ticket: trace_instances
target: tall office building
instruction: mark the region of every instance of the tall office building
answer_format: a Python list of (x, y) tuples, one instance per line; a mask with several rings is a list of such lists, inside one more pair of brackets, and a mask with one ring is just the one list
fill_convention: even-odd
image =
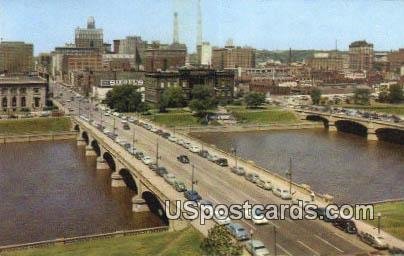
[(374, 57), (373, 44), (367, 43), (367, 42), (363, 40), (364, 41), (356, 41), (350, 44), (349, 47), (349, 67), (351, 71), (368, 71), (372, 69), (373, 67), (374, 60), (373, 59)]
[(229, 41), (224, 48), (214, 48), (212, 52), (212, 66), (217, 69), (221, 70), (225, 69), (242, 67), (243, 68), (251, 68), (255, 67), (255, 49), (248, 47), (234, 47)]
[(34, 70), (33, 48), (33, 44), (27, 44), (23, 42), (9, 42), (3, 41), (5, 42), (0, 42), (0, 73), (6, 73), (10, 74), (17, 73), (28, 73)]
[(76, 28), (75, 33), (75, 46), (78, 48), (97, 48), (101, 50), (101, 52), (104, 48), (103, 35), (103, 30), (101, 29), (97, 29), (95, 25), (95, 22), (94, 17), (89, 17), (87, 21), (87, 28)]
[(210, 66), (212, 63), (212, 46), (208, 43), (210, 42), (203, 42), (202, 44), (198, 44), (197, 47), (197, 55), (198, 61), (197, 61), (199, 65), (208, 66)]

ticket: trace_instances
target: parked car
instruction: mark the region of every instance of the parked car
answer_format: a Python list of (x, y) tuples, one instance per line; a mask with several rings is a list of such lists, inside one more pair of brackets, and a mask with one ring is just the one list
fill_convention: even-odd
[(246, 171), (245, 171), (244, 167), (240, 166), (234, 166), (230, 168), (231, 172), (232, 172), (240, 176), (241, 176), (245, 175)]
[(123, 129), (126, 130), (130, 130), (130, 127), (128, 123), (124, 123), (123, 125)]
[(219, 159), (216, 155), (211, 155), (210, 153), (207, 157), (207, 158), (209, 161), (214, 162)]
[(288, 200), (286, 199), (291, 199), (291, 195), (288, 189), (282, 189), (278, 187), (272, 190), (274, 195), (275, 195), (283, 199)]
[(373, 247), (380, 250), (384, 249), (388, 249), (388, 245), (385, 241), (383, 237), (379, 235), (380, 236), (375, 236), (370, 234), (366, 232), (360, 231), (359, 233), (358, 231), (358, 236), (360, 239), (360, 240)]
[(177, 138), (174, 136), (169, 136), (167, 139), (172, 142), (176, 142)]
[(175, 180), (173, 185), (176, 191), (181, 192), (183, 192), (187, 190), (185, 185), (184, 182), (177, 180)]
[(245, 179), (253, 183), (257, 183), (259, 179), (259, 175), (255, 173), (248, 173), (245, 175)]
[(257, 186), (263, 189), (267, 190), (271, 190), (272, 188), (272, 183), (269, 181), (261, 179), (258, 179), (256, 183)]
[(173, 185), (176, 179), (175, 175), (171, 173), (167, 173), (163, 175), (164, 179), (168, 184)]
[(251, 219), (254, 224), (268, 224), (268, 220), (265, 218), (265, 214), (263, 211), (259, 211), (258, 208), (254, 213), (251, 208), (248, 209), (246, 209), (245, 213), (245, 217), (249, 219)]
[(357, 229), (355, 224), (352, 220), (340, 218), (337, 218), (332, 221), (333, 226), (338, 228), (350, 234), (355, 234), (357, 233)]
[(149, 165), (149, 164), (153, 163), (153, 162), (152, 158), (148, 156), (144, 156), (142, 159), (142, 161), (145, 165)]
[(157, 164), (153, 163), (149, 165), (148, 164), (149, 169), (153, 170), (151, 171), (156, 171), (158, 167)]
[(320, 219), (325, 221), (326, 222), (330, 222), (333, 220), (329, 218), (328, 218), (326, 213), (326, 209), (323, 207), (317, 207), (313, 210), (317, 213), (317, 217)]
[(201, 196), (199, 195), (197, 191), (193, 190), (188, 190), (184, 192), (184, 196), (187, 200), (191, 201), (195, 201), (196, 202), (200, 200), (201, 200)]
[(184, 148), (189, 149), (191, 147), (191, 143), (184, 141), (183, 146)]
[(214, 221), (220, 225), (227, 225), (231, 223), (231, 220), (228, 215), (224, 215), (221, 211), (216, 210), (213, 217)]
[(242, 240), (246, 240), (250, 239), (250, 235), (247, 231), (241, 224), (235, 223), (231, 223), (226, 226), (230, 232), (235, 238), (235, 239), (240, 241)]
[(128, 122), (133, 123), (135, 123), (135, 119), (133, 117), (129, 117), (128, 120)]
[(198, 153), (198, 155), (204, 158), (208, 158), (207, 157), (209, 154), (207, 150), (200, 150)]
[(269, 251), (265, 246), (260, 240), (250, 240), (246, 242), (245, 247), (246, 245), (246, 250), (253, 256), (268, 256), (270, 255)]
[(215, 163), (220, 166), (222, 167), (226, 167), (228, 166), (228, 162), (226, 158), (220, 158), (216, 160)]
[(201, 150), (199, 146), (192, 145), (189, 149), (192, 153), (199, 153), (200, 151)]
[(163, 177), (164, 175), (168, 173), (167, 169), (164, 167), (160, 166), (156, 169), (156, 173), (160, 176)]
[(190, 162), (188, 156), (184, 155), (181, 155), (177, 157), (177, 160), (182, 163), (184, 164), (188, 164)]
[(139, 160), (140, 160), (144, 157), (144, 153), (140, 151), (135, 153), (135, 158)]
[(170, 137), (170, 133), (166, 132), (164, 132), (164, 134), (163, 132), (161, 136), (164, 138), (167, 139)]

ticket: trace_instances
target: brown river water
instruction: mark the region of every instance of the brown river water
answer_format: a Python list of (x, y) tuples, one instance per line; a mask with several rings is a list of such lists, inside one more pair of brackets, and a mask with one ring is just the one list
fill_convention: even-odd
[(393, 144), (385, 142), (368, 142), (365, 138), (355, 135), (337, 132), (333, 133), (323, 129), (308, 129), (306, 130), (291, 130), (255, 132), (219, 133), (194, 133), (193, 135), (208, 143), (213, 144), (222, 149), (229, 151), (231, 147), (236, 147), (239, 155), (244, 158), (252, 160), (261, 166), (278, 173), (284, 176), (289, 164), (289, 157), (292, 157), (292, 166), (293, 180), (302, 183), (309, 184), (316, 192), (332, 194), (337, 203), (365, 203), (389, 199), (404, 198), (404, 145)]
[(75, 141), (59, 141), (57, 142), (45, 142), (0, 144), (0, 245), (6, 245), (46, 240), (50, 239), (116, 231), (161, 226), (162, 224), (159, 218), (149, 213), (131, 213), (131, 200), (133, 193), (127, 188), (111, 188), (110, 171), (95, 171), (95, 158), (85, 158), (84, 148), (78, 148)]

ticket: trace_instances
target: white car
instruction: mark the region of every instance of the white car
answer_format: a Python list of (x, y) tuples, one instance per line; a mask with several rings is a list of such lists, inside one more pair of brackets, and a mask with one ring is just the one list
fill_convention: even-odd
[(265, 213), (263, 212), (258, 212), (258, 214), (255, 210), (253, 213), (251, 208), (245, 211), (245, 216), (247, 219), (251, 219), (253, 222), (253, 223), (258, 225), (261, 224), (268, 224), (268, 220), (265, 217)]
[(127, 116), (124, 115), (120, 118), (123, 120), (127, 120)]
[(176, 142), (177, 138), (174, 136), (170, 136), (169, 135), (168, 140), (172, 142)]
[(194, 153), (199, 153), (201, 150), (199, 146), (193, 146), (195, 145), (191, 146), (190, 145), (189, 150)]
[(130, 123), (134, 123), (135, 121), (136, 120), (132, 117), (129, 117), (128, 120)]
[(153, 127), (153, 129), (152, 127), (150, 131), (154, 133), (155, 133), (159, 130), (157, 128)]
[(216, 210), (213, 217), (215, 222), (220, 225), (226, 225), (230, 224), (231, 220), (228, 215), (224, 215), (221, 211)]
[(248, 240), (245, 245), (248, 252), (253, 256), (270, 256), (270, 252), (260, 240)]
[(278, 187), (277, 188), (273, 188), (273, 194), (285, 200), (291, 199), (292, 197), (288, 189), (282, 189)]
[(184, 140), (182, 139), (178, 139), (176, 143), (179, 145), (183, 146), (184, 142)]
[(164, 179), (168, 184), (173, 185), (176, 179), (175, 175), (171, 173), (164, 174)]
[(142, 159), (142, 162), (146, 165), (152, 164), (153, 162), (152, 158), (148, 156), (144, 156)]
[(105, 112), (104, 115), (105, 116), (110, 116), (110, 113), (109, 112)]
[(117, 112), (113, 112), (112, 115), (115, 116), (119, 116), (119, 113)]

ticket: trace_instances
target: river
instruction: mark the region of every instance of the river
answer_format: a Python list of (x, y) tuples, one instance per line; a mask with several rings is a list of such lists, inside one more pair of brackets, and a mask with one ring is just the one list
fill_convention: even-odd
[(221, 133), (196, 133), (192, 135), (229, 152), (231, 147), (236, 147), (239, 155), (244, 158), (252, 160), (262, 167), (284, 175), (289, 165), (289, 157), (292, 157), (292, 166), (293, 180), (299, 183), (304, 183), (310, 185), (314, 191), (333, 195), (337, 203), (362, 203), (397, 198), (404, 198), (404, 146), (382, 142), (369, 142), (364, 138), (351, 134), (336, 132), (329, 132), (324, 129), (308, 129), (304, 130), (294, 130), (251, 132)]
[(85, 158), (84, 149), (76, 147), (76, 141), (59, 141), (57, 142), (45, 142), (0, 144), (0, 245), (5, 245), (38, 241), (57, 238), (133, 229), (161, 226), (162, 223), (159, 218), (149, 213), (132, 213), (131, 208), (131, 200), (133, 193), (127, 188), (111, 188), (110, 171), (96, 171), (95, 166), (95, 158)]

